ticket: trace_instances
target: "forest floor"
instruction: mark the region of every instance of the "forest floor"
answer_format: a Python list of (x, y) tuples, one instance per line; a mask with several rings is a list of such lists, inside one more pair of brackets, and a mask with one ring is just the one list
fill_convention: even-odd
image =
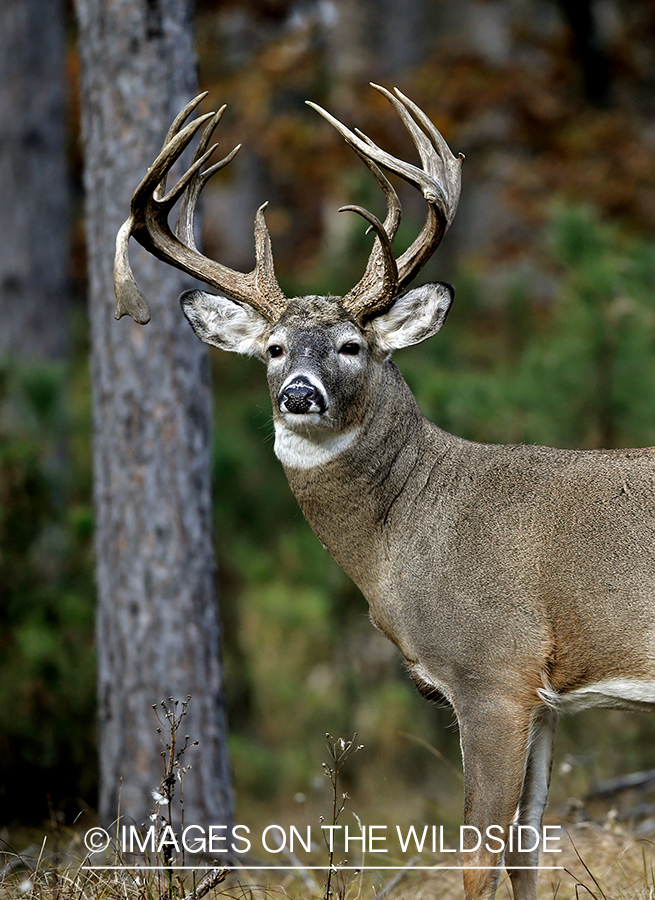
[[(175, 877), (171, 883), (162, 872), (137, 874), (126, 868), (120, 871), (102, 872), (81, 866), (79, 856), (82, 841), (78, 835), (68, 852), (59, 852), (57, 859), (44, 850), (30, 866), (13, 865), (11, 859), (0, 874), (0, 900), (16, 900), (36, 898), (40, 900), (175, 900), (216, 900), (220, 897), (253, 900), (287, 897), (297, 900), (318, 900), (326, 895), (326, 870), (303, 871), (281, 877), (255, 869), (229, 872), (219, 883), (207, 890), (203, 890), (202, 875), (209, 888), (207, 872), (185, 873), (184, 883)], [(600, 900), (628, 900), (653, 897), (655, 890), (655, 842), (649, 838), (639, 837), (609, 821), (603, 825), (590, 822), (562, 825), (561, 839), (556, 844), (562, 851), (548, 859), (542, 853), (539, 897), (578, 900), (587, 896)], [(458, 869), (426, 870), (425, 866), (453, 866), (453, 857), (443, 853), (413, 858), (409, 867), (400, 873), (367, 868), (360, 872), (338, 871), (333, 875), (330, 887), (332, 900), (448, 900), (462, 897), (462, 875)], [(508, 874), (503, 870), (497, 893), (498, 900), (512, 900)]]

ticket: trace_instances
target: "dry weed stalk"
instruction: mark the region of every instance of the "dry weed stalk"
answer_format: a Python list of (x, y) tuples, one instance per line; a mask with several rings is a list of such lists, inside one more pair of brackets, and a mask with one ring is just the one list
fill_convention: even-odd
[[(342, 738), (335, 739), (327, 732), (326, 739), (328, 752), (332, 764), (323, 763), (325, 774), (329, 777), (332, 788), (332, 818), (331, 825), (336, 826), (349, 798), (347, 793), (340, 792), (339, 781), (341, 770), (350, 756), (362, 749), (363, 745), (356, 743), (357, 733), (348, 742)], [(328, 873), (323, 896), (323, 900), (329, 900), (332, 896), (332, 876), (338, 872), (338, 867), (334, 863), (334, 828), (332, 829), (329, 844), (326, 837), (326, 846), (328, 850)], [(320, 820), (323, 825), (324, 819), (321, 815)]]

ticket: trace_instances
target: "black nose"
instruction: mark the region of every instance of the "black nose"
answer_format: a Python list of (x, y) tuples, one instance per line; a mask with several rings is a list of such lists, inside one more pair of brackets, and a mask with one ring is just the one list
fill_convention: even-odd
[(285, 386), (278, 398), (280, 409), (285, 412), (296, 414), (305, 414), (311, 412), (323, 412), (325, 407), (320, 391), (306, 377), (299, 376)]

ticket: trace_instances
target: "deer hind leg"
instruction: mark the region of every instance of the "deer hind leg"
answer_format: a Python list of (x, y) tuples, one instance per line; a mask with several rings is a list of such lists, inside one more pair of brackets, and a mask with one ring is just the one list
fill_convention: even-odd
[(553, 750), (557, 720), (557, 712), (547, 707), (541, 707), (533, 716), (531, 737), (522, 791), (515, 828), (515, 840), (513, 846), (517, 848), (516, 833), (516, 826), (531, 826), (535, 831), (529, 830), (524, 845), (535, 849), (522, 851), (514, 849), (505, 853), (505, 863), (510, 875), (514, 896), (518, 900), (537, 900), (537, 879), (543, 815), (547, 801), (552, 763)]
[[(457, 704), (465, 779), (464, 818), (467, 827), (462, 862), (466, 900), (487, 900), (494, 896), (503, 859), (503, 853), (522, 798), (531, 744), (534, 707), (519, 703), (503, 696), (493, 696), (470, 698), (466, 704)], [(531, 900), (532, 894), (518, 893), (515, 886), (515, 900)], [(525, 886), (521, 881), (517, 889), (522, 892)]]

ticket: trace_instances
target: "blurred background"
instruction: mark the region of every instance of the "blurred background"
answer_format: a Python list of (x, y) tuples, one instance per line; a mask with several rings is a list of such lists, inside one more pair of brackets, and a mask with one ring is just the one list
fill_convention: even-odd
[[(346, 202), (383, 214), (383, 198), (369, 172), (327, 124), (303, 103), (310, 98), (396, 155), (414, 161), (415, 151), (397, 115), (368, 82), (396, 85), (426, 111), (455, 152), (465, 153), (461, 204), (454, 225), (421, 277), (453, 282), (457, 297), (445, 329), (433, 340), (396, 357), (424, 412), (444, 428), (469, 439), (592, 448), (655, 445), (655, 4), (645, 0), (197, 0), (196, 29), (200, 84), (212, 105), (230, 104), (217, 135), (224, 153), (243, 142), (237, 158), (204, 191), (205, 253), (245, 272), (253, 265), (254, 211), (265, 199), (279, 282), (287, 294), (344, 292), (358, 280), (371, 248), (360, 219), (336, 212)], [(39, 94), (48, 140), (42, 136), (44, 189), (36, 209), (51, 259), (35, 268), (20, 220), (0, 219), (0, 305), (3, 317), (0, 342), (0, 827), (38, 825), (48, 818), (71, 823), (80, 809), (96, 805), (94, 584), (90, 385), (75, 23), (72, 8), (52, 2), (37, 13), (42, 45), (32, 49), (35, 67), (50, 66), (52, 95)], [(212, 351), (215, 409), (213, 445), (214, 510), (226, 691), (237, 818), (300, 821), (304, 810), (325, 809), (330, 796), (323, 769), (326, 732), (363, 743), (344, 774), (355, 811), (394, 808), (410, 821), (460, 821), (461, 790), (458, 736), (451, 711), (430, 706), (417, 695), (392, 646), (370, 626), (364, 599), (328, 556), (305, 523), (273, 454), (270, 406), (261, 363)], [(558, 737), (552, 809), (563, 810), (569, 797), (583, 797), (597, 780), (653, 765), (654, 719), (602, 710), (563, 721)], [(0, 50), (0, 134), (18, 126), (6, 114), (10, 92), (30, 88), (12, 74), (13, 48)], [(404, 216), (397, 247), (411, 243), (424, 218), (421, 197), (401, 188)], [(52, 300), (34, 313), (7, 272), (20, 259), (27, 280)], [(20, 188), (21, 172), (10, 170), (0, 137), (0, 183), (4, 196)]]

